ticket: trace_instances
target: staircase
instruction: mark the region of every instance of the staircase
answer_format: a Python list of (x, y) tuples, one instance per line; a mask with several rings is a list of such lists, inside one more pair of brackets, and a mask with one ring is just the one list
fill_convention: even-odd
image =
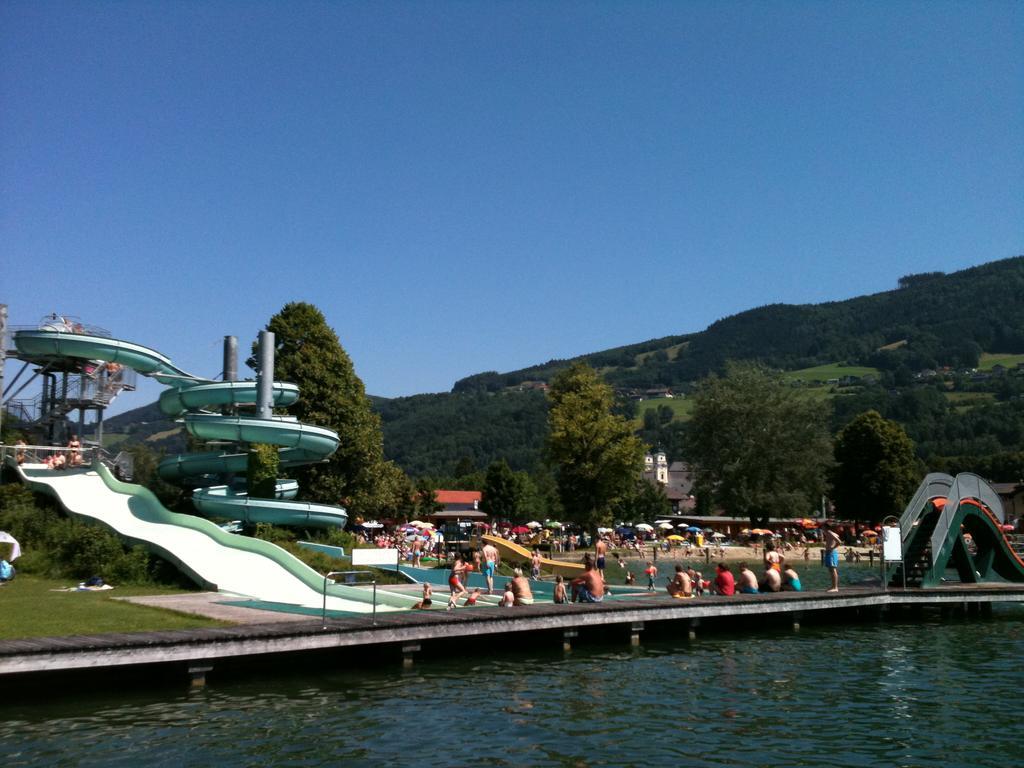
[[(920, 587), (924, 576), (932, 567), (931, 537), (940, 518), (941, 514), (938, 510), (932, 510), (920, 519), (915, 531), (909, 547), (904, 554), (904, 566), (896, 569), (889, 583), (890, 587)], [(906, 583), (902, 582), (905, 574)]]

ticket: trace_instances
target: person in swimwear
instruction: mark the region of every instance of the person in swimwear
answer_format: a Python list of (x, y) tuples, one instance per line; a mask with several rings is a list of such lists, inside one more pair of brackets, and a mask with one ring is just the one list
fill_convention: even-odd
[(684, 568), (680, 563), (675, 566), (675, 572), (674, 577), (670, 579), (666, 587), (667, 592), (674, 598), (688, 598), (693, 597), (692, 588), (692, 582), (690, 577)]
[(759, 594), (756, 576), (748, 567), (746, 562), (741, 562), (740, 567), (738, 590), (741, 594)]
[(763, 561), (766, 569), (772, 569), (781, 574), (784, 560), (784, 556), (776, 550), (773, 542), (769, 541), (765, 544), (763, 556)]
[(451, 591), (451, 595), (448, 602), (448, 610), (454, 608), (458, 599), (469, 593), (464, 584), (467, 570), (467, 566), (463, 557), (461, 554), (456, 554), (454, 560), (449, 578), (449, 587)]
[(605, 594), (605, 587), (604, 582), (596, 568), (593, 557), (588, 552), (584, 559), (585, 573), (571, 581), (573, 602), (597, 603), (602, 602)]
[(786, 566), (783, 572), (782, 579), (782, 591), (802, 591), (802, 586), (797, 572), (790, 566)]
[(486, 580), (488, 589), (487, 594), (489, 595), (493, 594), (494, 582), (494, 576), (497, 567), (500, 562), (500, 556), (496, 547), (489, 542), (483, 546), (482, 551), (484, 560), (482, 572)]
[(432, 604), (432, 585), (428, 582), (424, 582), (422, 588), (423, 590), (422, 599), (412, 607), (415, 609), (428, 609)]
[(567, 594), (563, 576), (557, 575), (553, 595), (553, 602), (557, 604), (564, 604), (568, 602)]
[(476, 605), (482, 592), (481, 588), (478, 587), (473, 589), (471, 593), (467, 596), (463, 605), (466, 606)]
[(514, 577), (509, 583), (509, 587), (513, 593), (514, 597), (514, 605), (518, 606), (525, 605), (532, 605), (534, 602), (533, 594), (528, 579), (524, 576), (521, 568), (517, 567), (514, 570)]
[(596, 569), (603, 582), (605, 579), (605, 574), (606, 556), (608, 549), (608, 544), (606, 539), (602, 537), (597, 541), (595, 546), (596, 556)]
[(823, 555), (824, 559), (824, 565), (829, 569), (831, 578), (831, 588), (826, 592), (839, 592), (839, 575), (838, 571), (839, 561), (839, 557), (838, 548), (841, 543), (841, 539), (836, 532), (832, 530), (831, 526), (827, 521), (820, 524), (825, 550)]

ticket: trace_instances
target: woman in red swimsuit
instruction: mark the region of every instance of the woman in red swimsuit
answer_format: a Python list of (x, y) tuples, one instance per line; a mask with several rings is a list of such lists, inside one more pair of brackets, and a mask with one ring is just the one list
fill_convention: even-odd
[(457, 600), (469, 593), (464, 585), (465, 575), (467, 571), (467, 566), (461, 554), (456, 554), (452, 567), (449, 579), (449, 585), (451, 593), (447, 608), (449, 610), (455, 607)]

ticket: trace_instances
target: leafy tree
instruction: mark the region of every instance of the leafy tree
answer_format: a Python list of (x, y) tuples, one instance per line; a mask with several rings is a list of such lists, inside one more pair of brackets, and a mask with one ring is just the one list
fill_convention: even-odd
[(417, 514), (422, 517), (427, 517), (435, 513), (443, 510), (444, 506), (436, 498), (437, 485), (429, 478), (421, 478), (416, 485)]
[(671, 513), (671, 504), (665, 493), (664, 488), (659, 484), (646, 481), (641, 479), (637, 481), (629, 494), (623, 497), (616, 509), (616, 518), (628, 522), (652, 522), (658, 518)]
[(276, 482), (279, 472), (279, 453), (276, 446), (264, 444), (252, 444), (249, 449), (247, 464), (247, 486), (249, 495), (258, 498), (274, 498), (276, 491)]
[(730, 514), (749, 517), (753, 526), (763, 527), (772, 513), (783, 516), (801, 515), (814, 508), (826, 486), (826, 474), (831, 462), (831, 443), (827, 429), (826, 408), (822, 403), (805, 398), (778, 376), (755, 364), (730, 362), (723, 377), (712, 376), (701, 383), (695, 393), (693, 415), (688, 432), (688, 457), (696, 468), (699, 487)]
[(518, 517), (523, 507), (524, 493), (522, 478), (512, 471), (506, 461), (502, 459), (491, 464), (488, 468), (485, 478), (481, 508), (485, 513), (492, 517), (510, 519)]
[[(288, 304), (269, 321), (267, 329), (275, 334), (275, 379), (297, 383), (300, 389), (300, 400), (287, 410), (301, 421), (335, 430), (341, 437), (340, 448), (324, 463), (298, 469), (302, 496), (345, 505), (352, 515), (372, 516), (399, 505), (397, 477), (384, 458), (380, 419), (372, 410), (362, 382), (356, 374), (352, 362), (318, 308), (308, 303), (294, 302)], [(258, 367), (257, 346), (254, 342), (250, 367)]]
[(644, 449), (641, 441), (634, 435), (628, 422), (612, 413), (613, 397), (611, 388), (600, 380), (596, 372), (584, 364), (576, 363), (555, 377), (550, 387), (549, 434), (546, 447), (549, 460), (556, 469), (559, 494), (566, 517), (592, 530), (610, 521), (614, 506), (630, 493), (642, 467)]
[(888, 516), (899, 515), (918, 484), (920, 475), (916, 461), (913, 443), (899, 424), (885, 419), (873, 409), (857, 416), (837, 435), (835, 447), (836, 466), (833, 471), (833, 499), (838, 511), (843, 517), (875, 523)]

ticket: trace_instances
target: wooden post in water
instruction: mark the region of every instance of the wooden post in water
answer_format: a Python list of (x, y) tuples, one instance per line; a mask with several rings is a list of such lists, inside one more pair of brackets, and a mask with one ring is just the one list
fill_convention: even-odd
[(630, 629), (630, 645), (635, 647), (640, 645), (640, 634), (644, 628), (644, 622), (632, 622)]
[(403, 669), (410, 669), (413, 667), (414, 659), (414, 654), (420, 651), (422, 647), (417, 643), (407, 643), (402, 645), (402, 661)]
[(697, 635), (696, 630), (699, 625), (699, 619), (693, 618), (687, 621), (687, 632), (688, 640), (692, 641), (696, 639)]
[(568, 629), (563, 631), (562, 635), (563, 643), (562, 642), (563, 652), (571, 652), (572, 648), (571, 640), (579, 635), (577, 630)]
[(802, 612), (798, 611), (795, 611), (790, 614), (792, 625), (792, 630), (799, 633), (801, 625)]
[(190, 680), (190, 687), (193, 689), (204, 688), (206, 681), (206, 673), (210, 672), (213, 668), (212, 664), (193, 664), (188, 667), (188, 672)]

